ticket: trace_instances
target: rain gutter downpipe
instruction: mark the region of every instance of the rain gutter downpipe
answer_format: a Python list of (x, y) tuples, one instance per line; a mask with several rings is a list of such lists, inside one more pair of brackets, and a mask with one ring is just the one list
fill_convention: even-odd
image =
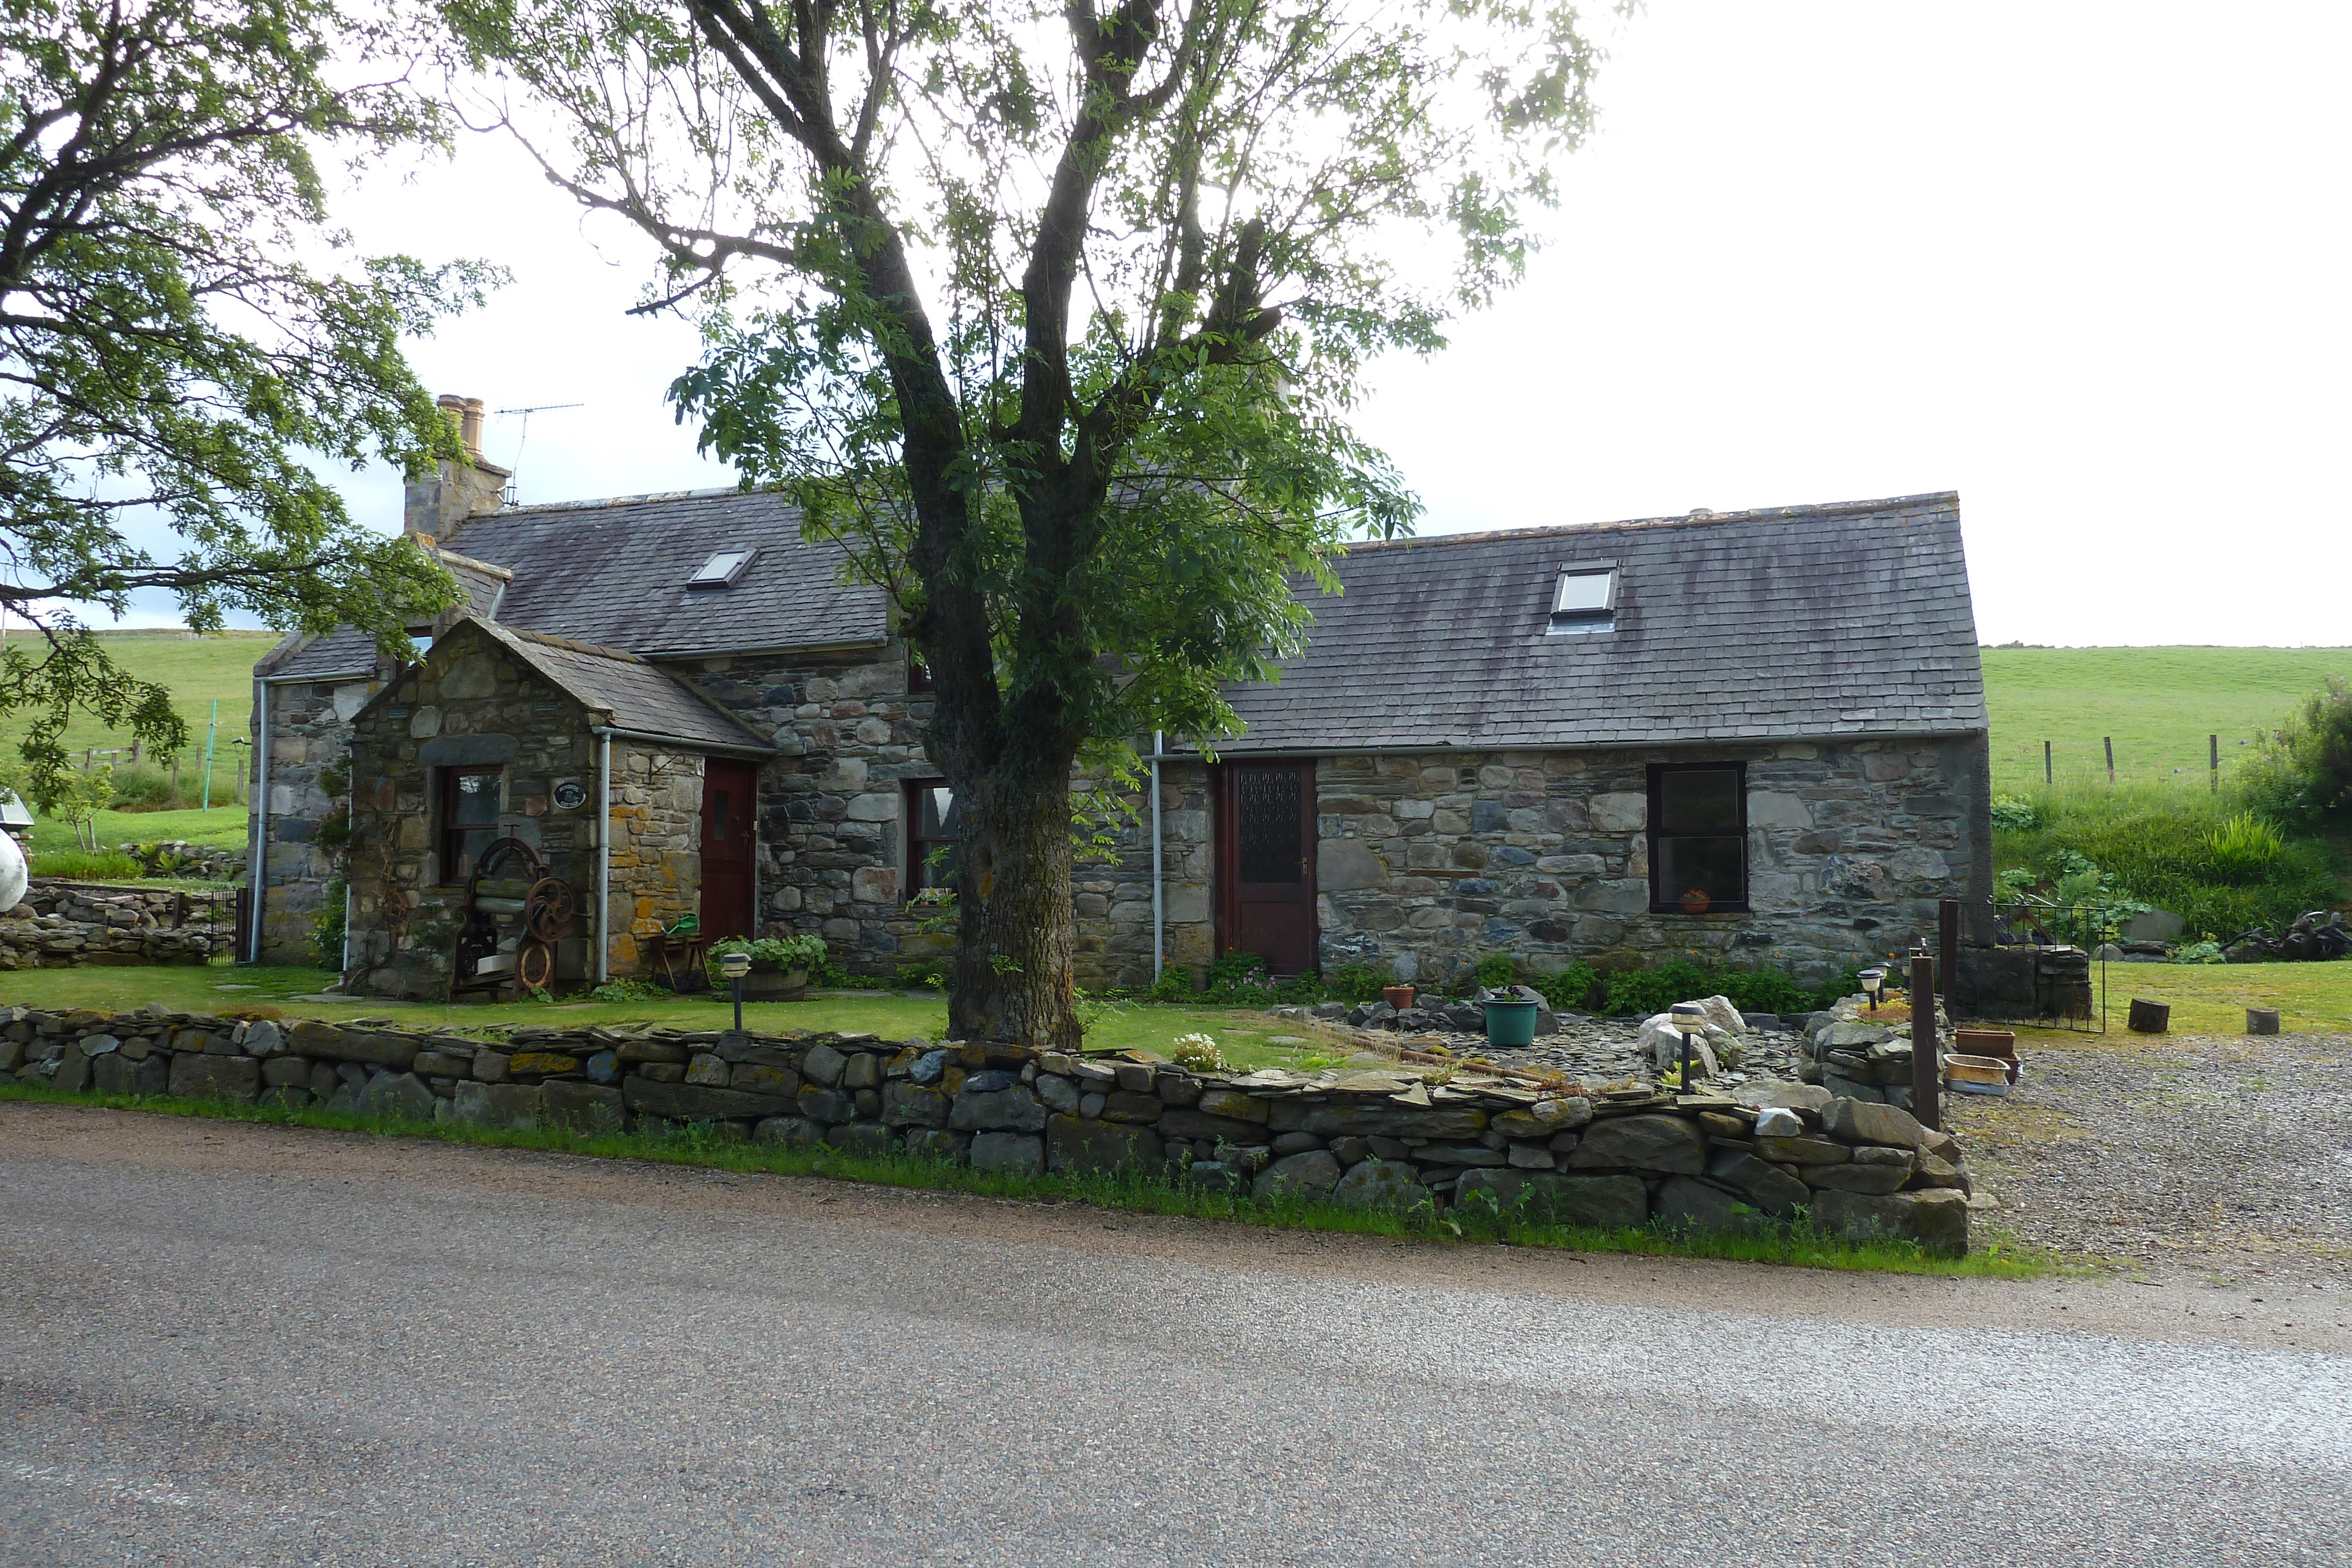
[(1160, 980), (1163, 972), (1165, 948), (1164, 933), (1165, 925), (1161, 788), (1160, 764), (1163, 754), (1163, 732), (1155, 728), (1150, 763), (1152, 872), (1152, 902), (1154, 945), (1154, 984)]
[(270, 737), (268, 706), (269, 682), (265, 679), (256, 681), (257, 737), (257, 779), (253, 812), (254, 834), (248, 879), (252, 925), (247, 962), (261, 963), (266, 916), (266, 894), (265, 876), (269, 818), (269, 767)]
[(609, 982), (610, 936), (610, 850), (613, 813), (611, 795), (611, 748), (613, 731), (610, 727), (598, 726), (590, 727), (598, 741), (598, 794), (600, 812), (597, 838), (596, 888), (597, 909), (596, 926), (597, 956), (595, 972), (599, 987)]

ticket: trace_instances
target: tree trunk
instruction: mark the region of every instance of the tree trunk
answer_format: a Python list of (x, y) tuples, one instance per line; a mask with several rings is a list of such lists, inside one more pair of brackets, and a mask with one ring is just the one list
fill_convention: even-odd
[(1081, 1042), (1072, 976), (1075, 938), (1069, 885), (1073, 858), (1069, 772), (1074, 748), (1046, 744), (1004, 758), (980, 778), (950, 780), (967, 813), (958, 903), (961, 913), (949, 1025), (950, 1037), (1075, 1051)]

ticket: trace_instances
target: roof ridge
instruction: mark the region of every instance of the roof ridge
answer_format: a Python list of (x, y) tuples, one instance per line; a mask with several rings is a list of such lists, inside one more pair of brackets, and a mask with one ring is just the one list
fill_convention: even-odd
[(782, 495), (781, 491), (745, 488), (740, 485), (714, 487), (654, 492), (508, 507), (492, 513), (478, 514), (467, 522), (484, 518), (586, 510), (729, 496)]
[(651, 663), (635, 653), (499, 622), (490, 622), (515, 637), (562, 650), (629, 664), (646, 664)]
[(1487, 542), (1501, 539), (1591, 535), (1599, 533), (1680, 527), (1702, 527), (1765, 520), (1795, 520), (1808, 517), (1862, 515), (1913, 508), (1929, 503), (1958, 504), (1958, 491), (1949, 490), (1874, 499), (1754, 508), (1720, 514), (1701, 508), (1683, 515), (1583, 523), (1537, 525), (1528, 528), (1412, 536), (1403, 538), (1355, 541), (1343, 546), (1343, 552)]

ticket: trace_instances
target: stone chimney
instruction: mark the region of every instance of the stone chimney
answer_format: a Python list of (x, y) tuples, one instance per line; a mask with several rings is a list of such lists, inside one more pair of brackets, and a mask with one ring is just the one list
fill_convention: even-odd
[(480, 450), (485, 406), (483, 400), (443, 393), (437, 400), (437, 407), (466, 451), (466, 460), (438, 459), (431, 474), (412, 469), (405, 485), (404, 531), (446, 542), (472, 517), (497, 512), (503, 505), (505, 484), (511, 473), (485, 460)]

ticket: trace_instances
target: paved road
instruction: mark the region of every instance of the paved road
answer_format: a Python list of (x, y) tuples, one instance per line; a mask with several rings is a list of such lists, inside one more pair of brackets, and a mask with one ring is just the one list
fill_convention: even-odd
[(53, 1107), (0, 1106), (0, 1564), (1385, 1563), (2347, 1563), (2352, 1552), (2352, 1298), (2299, 1286), (2285, 1302), (2193, 1285), (1920, 1281), (1323, 1239), (1091, 1212)]

